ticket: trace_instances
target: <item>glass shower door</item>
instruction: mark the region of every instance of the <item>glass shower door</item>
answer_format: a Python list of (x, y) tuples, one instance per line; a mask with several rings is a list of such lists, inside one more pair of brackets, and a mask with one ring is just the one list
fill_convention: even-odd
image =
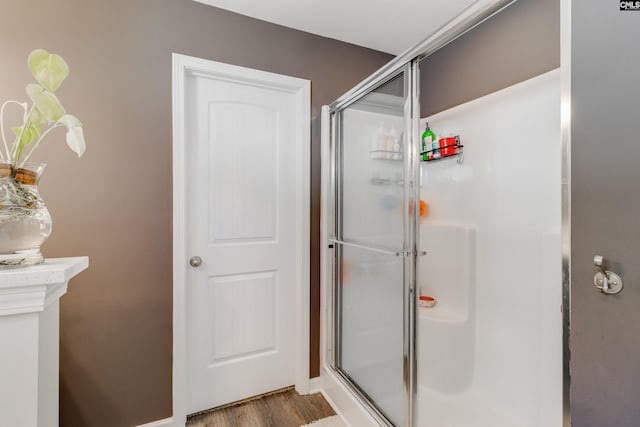
[(335, 367), (362, 396), (367, 399), (377, 413), (397, 427), (407, 425), (405, 375), (409, 371), (405, 327), (408, 300), (405, 274), (407, 246), (405, 241), (409, 204), (405, 181), (407, 177), (405, 165), (408, 148), (406, 135), (410, 120), (407, 68), (397, 75), (366, 95), (335, 114), (335, 131), (337, 143), (335, 147), (336, 207), (334, 247), (336, 251), (335, 280)]

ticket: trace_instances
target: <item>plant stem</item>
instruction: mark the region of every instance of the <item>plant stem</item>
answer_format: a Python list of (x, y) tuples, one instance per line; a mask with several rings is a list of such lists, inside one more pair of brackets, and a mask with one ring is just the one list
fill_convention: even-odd
[[(9, 156), (9, 151), (4, 130), (4, 109), (8, 103), (12, 102), (10, 101), (6, 101), (2, 106), (0, 109), (0, 133), (2, 134), (2, 138), (7, 156)], [(4, 156), (0, 153), (0, 159), (1, 157), (3, 164), (5, 161)], [(9, 161), (11, 160), (6, 160)]]
[(24, 165), (28, 160), (33, 153), (40, 145), (46, 135), (52, 130), (59, 127), (63, 126), (59, 121), (54, 123), (51, 127), (41, 134), (40, 136), (33, 146), (33, 147), (24, 159), (24, 160), (21, 161), (19, 166), (18, 165), (16, 160), (16, 167), (20, 167), (24, 166)]
[(11, 163), (11, 154), (7, 144), (6, 137), (4, 129), (4, 110), (7, 105), (13, 103), (23, 106), (22, 104), (13, 100), (9, 100), (4, 103), (0, 109), (0, 131), (4, 145), (5, 151), (7, 156), (6, 160), (0, 151), (0, 158), (4, 162)]
[(14, 166), (17, 166), (17, 164), (20, 159), (25, 144), (22, 140), (25, 131), (30, 125), (30, 119), (33, 112), (35, 108), (35, 103), (34, 103), (28, 113), (25, 119), (23, 126), (19, 135), (16, 140), (15, 145), (13, 158)]

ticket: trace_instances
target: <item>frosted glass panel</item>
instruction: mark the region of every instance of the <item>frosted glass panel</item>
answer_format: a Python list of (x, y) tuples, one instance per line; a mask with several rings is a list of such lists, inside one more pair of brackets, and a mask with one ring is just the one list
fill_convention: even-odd
[(403, 199), (404, 117), (404, 75), (402, 74), (342, 111), (342, 239), (379, 247), (401, 249), (403, 241)]
[(340, 246), (340, 285), (338, 291), (340, 295), (340, 311), (342, 331), (340, 346), (341, 351), (338, 366), (373, 402), (396, 426), (402, 426), (403, 389), (403, 257), (347, 246)]
[(337, 339), (336, 365), (385, 417), (397, 426), (403, 425), (403, 326), (404, 267), (402, 258), (404, 239), (404, 176), (405, 80), (402, 73), (340, 112), (340, 142), (338, 148), (338, 200), (337, 236), (344, 244), (338, 244), (337, 312), (339, 329)]

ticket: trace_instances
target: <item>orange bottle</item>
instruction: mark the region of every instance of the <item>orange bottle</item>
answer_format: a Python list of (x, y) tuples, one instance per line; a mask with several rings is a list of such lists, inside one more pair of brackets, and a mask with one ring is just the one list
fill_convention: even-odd
[[(419, 215), (420, 217), (424, 217), (426, 215), (427, 211), (427, 204), (421, 199), (420, 198), (419, 211)], [(411, 199), (410, 202), (410, 215), (413, 215), (413, 205), (414, 207), (413, 199)]]

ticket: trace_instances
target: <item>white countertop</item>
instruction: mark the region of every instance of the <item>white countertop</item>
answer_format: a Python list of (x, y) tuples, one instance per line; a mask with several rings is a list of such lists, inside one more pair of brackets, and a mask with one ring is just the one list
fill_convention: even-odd
[(14, 269), (0, 270), (0, 316), (4, 316), (18, 314), (41, 311), (66, 293), (69, 280), (87, 268), (90, 260), (86, 257), (57, 258), (47, 259), (42, 264)]
[(66, 282), (73, 277), (88, 267), (89, 260), (87, 256), (82, 257), (75, 257), (46, 259), (42, 264), (26, 267), (4, 270), (0, 270), (0, 289), (8, 287), (50, 284)]

